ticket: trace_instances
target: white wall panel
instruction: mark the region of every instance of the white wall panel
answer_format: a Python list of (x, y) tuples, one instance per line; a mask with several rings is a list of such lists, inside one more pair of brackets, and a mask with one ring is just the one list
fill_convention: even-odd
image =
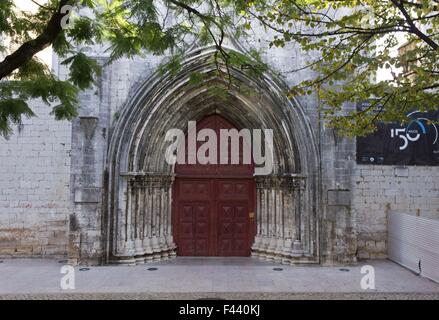
[(439, 220), (428, 219), (406, 214), (396, 213), (390, 213), (388, 220), (388, 258), (426, 277), (439, 282)]

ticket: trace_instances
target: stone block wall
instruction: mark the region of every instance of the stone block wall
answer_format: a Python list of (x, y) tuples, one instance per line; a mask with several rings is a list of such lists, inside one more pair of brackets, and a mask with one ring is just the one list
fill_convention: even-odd
[(427, 218), (439, 219), (439, 167), (433, 167), (413, 166), (407, 167), (372, 165), (358, 165), (352, 177), (354, 186), (353, 193), (353, 209), (356, 215), (357, 234), (357, 256), (363, 259), (387, 257), (387, 213), (392, 212), (398, 212), (416, 215)]
[(321, 222), (322, 234), (321, 238), (322, 254), (322, 261), (329, 265), (339, 263), (351, 263), (356, 261), (356, 249), (357, 245), (355, 232), (356, 228), (355, 223), (355, 212), (352, 211), (352, 203), (351, 196), (353, 188), (351, 178), (352, 173), (355, 167), (355, 144), (353, 139), (339, 136), (333, 129), (329, 128), (323, 122), (320, 134), (321, 165), (322, 183), (321, 189), (323, 201), (321, 216)]
[(49, 113), (52, 108), (39, 101), (33, 101), (29, 103), (37, 116), (30, 119), (24, 119), (23, 124), (7, 139), (0, 137), (0, 257), (11, 257), (30, 256), (34, 257), (49, 256), (66, 256), (68, 239), (68, 219), (70, 204), (69, 186), (70, 174), (71, 123), (64, 121), (56, 121)]

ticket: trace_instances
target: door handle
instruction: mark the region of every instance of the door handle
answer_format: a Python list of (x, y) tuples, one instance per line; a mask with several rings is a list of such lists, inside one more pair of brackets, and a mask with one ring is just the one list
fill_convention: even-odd
[(255, 213), (253, 212), (249, 212), (249, 218), (250, 220), (254, 220), (255, 218)]

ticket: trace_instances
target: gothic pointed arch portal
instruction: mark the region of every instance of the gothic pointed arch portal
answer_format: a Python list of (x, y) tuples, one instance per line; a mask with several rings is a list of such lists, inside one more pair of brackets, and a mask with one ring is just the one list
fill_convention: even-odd
[[(233, 68), (226, 70), (233, 79), (232, 84), (223, 77), (218, 77), (217, 67), (211, 60), (215, 48), (206, 48), (188, 54), (178, 74), (157, 74), (140, 86), (124, 107), (113, 130), (107, 159), (108, 173), (104, 236), (106, 240), (105, 259), (108, 263), (125, 263), (132, 264), (176, 257), (177, 248), (173, 235), (174, 217), (173, 204), (175, 177), (175, 166), (168, 164), (165, 158), (169, 141), (164, 140), (167, 130), (178, 128), (187, 133), (188, 121), (199, 121), (211, 114), (217, 114), (234, 124), (237, 128), (260, 129), (273, 129), (274, 168), (270, 175), (254, 176), (255, 186), (255, 235), (251, 239), (251, 256), (286, 263), (300, 263), (319, 262), (319, 215), (320, 201), (318, 189), (320, 182), (318, 149), (308, 120), (298, 103), (285, 97), (285, 87), (268, 72), (258, 77), (252, 77), (240, 70)], [(194, 71), (204, 74), (201, 83), (194, 85), (188, 80)], [(219, 88), (227, 94), (218, 94)]]

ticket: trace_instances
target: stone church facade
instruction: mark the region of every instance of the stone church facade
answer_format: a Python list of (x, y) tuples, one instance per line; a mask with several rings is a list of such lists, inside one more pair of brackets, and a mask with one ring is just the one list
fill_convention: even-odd
[[(49, 114), (49, 110), (40, 100), (31, 103), (38, 116), (24, 121), (9, 139), (0, 138), (0, 257), (67, 257), (74, 264), (135, 264), (172, 258), (179, 254), (174, 232), (179, 225), (175, 215), (182, 204), (176, 200), (176, 181), (179, 177), (174, 167), (164, 160), (167, 144), (164, 137), (168, 129), (178, 128), (186, 132), (188, 120), (201, 121), (208, 116), (217, 115), (233, 124), (236, 128), (272, 129), (274, 138), (274, 168), (271, 175), (251, 176), (254, 199), (254, 233), (250, 238), (250, 256), (287, 264), (334, 264), (355, 263), (357, 259), (386, 257), (388, 212), (398, 211), (439, 219), (439, 171), (437, 167), (357, 165), (355, 139), (345, 138), (326, 126), (319, 110), (324, 107), (315, 95), (287, 98), (284, 91), (299, 80), (309, 76), (308, 71), (293, 72), (305, 59), (297, 47), (291, 46), (272, 50), (262, 58), (274, 72), (268, 71), (262, 76), (251, 76), (236, 68), (231, 68), (232, 86), (217, 76), (212, 58), (214, 47), (193, 47), (185, 55), (181, 70), (176, 74), (158, 72), (166, 57), (147, 56), (118, 61), (104, 68), (94, 87), (80, 93), (80, 114), (73, 122), (55, 121)], [(230, 40), (226, 48), (246, 54), (255, 43)], [(109, 58), (98, 48), (88, 48), (88, 53), (104, 64)], [(198, 85), (190, 84), (189, 77), (195, 71), (205, 75)], [(213, 88), (227, 89), (227, 98), (215, 96)], [(55, 72), (62, 77), (65, 72), (55, 57)], [(213, 177), (194, 177), (206, 183)], [(346, 104), (345, 111), (356, 106)], [(227, 176), (232, 185), (234, 177)]]

